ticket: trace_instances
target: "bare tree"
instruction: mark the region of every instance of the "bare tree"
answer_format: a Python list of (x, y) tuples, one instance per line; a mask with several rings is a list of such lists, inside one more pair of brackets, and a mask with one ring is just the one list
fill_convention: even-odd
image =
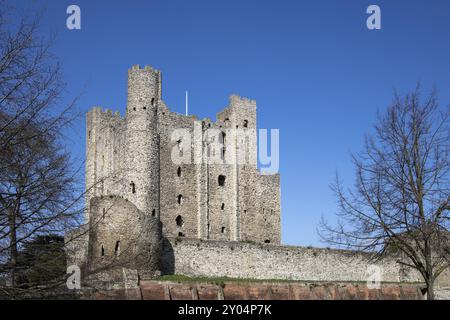
[(416, 90), (403, 97), (395, 94), (392, 104), (384, 114), (379, 114), (374, 134), (366, 137), (365, 146), (362, 152), (352, 155), (353, 162), (356, 170), (356, 181), (354, 187), (345, 190), (341, 180), (337, 176), (332, 188), (337, 196), (339, 209), (337, 223), (329, 223), (323, 219), (319, 227), (319, 234), (323, 241), (339, 247), (375, 253), (375, 257), (380, 258), (387, 254), (397, 253), (400, 264), (417, 270), (423, 278), (427, 288), (427, 299), (434, 299), (434, 281), (449, 266), (450, 248), (449, 220), (450, 200), (450, 128), (449, 124), (450, 108), (439, 108), (435, 91), (424, 100), (420, 99), (420, 89), (418, 85)]
[(60, 66), (49, 51), (52, 41), (39, 37), (39, 19), (31, 20), (25, 17), (17, 25), (10, 22), (11, 15), (16, 12), (0, 0), (0, 162), (0, 259), (6, 260), (6, 265), (10, 275), (10, 282), (15, 286), (18, 252), (22, 244), (34, 237), (44, 234), (59, 234), (73, 222), (77, 222), (79, 215), (79, 201), (82, 197), (82, 192), (77, 192), (77, 181), (78, 173), (71, 162), (69, 153), (64, 149), (64, 131), (77, 115), (74, 108), (76, 99), (65, 105), (61, 102), (65, 84), (62, 79)]

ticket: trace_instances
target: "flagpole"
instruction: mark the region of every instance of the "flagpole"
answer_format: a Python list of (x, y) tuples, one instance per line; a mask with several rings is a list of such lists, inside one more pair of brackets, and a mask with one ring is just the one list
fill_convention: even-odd
[(185, 98), (185, 107), (186, 111), (184, 112), (186, 112), (186, 116), (188, 116), (188, 92), (186, 89)]

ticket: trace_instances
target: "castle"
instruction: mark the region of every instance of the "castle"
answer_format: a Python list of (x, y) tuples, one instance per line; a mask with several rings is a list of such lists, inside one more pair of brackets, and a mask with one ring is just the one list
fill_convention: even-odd
[[(86, 187), (85, 224), (65, 235), (68, 265), (78, 265), (86, 279), (91, 274), (98, 275), (90, 280), (115, 285), (121, 283), (128, 287), (131, 279), (136, 279), (135, 286), (141, 279), (152, 278), (159, 274), (174, 274), (198, 277), (229, 277), (233, 278), (360, 282), (367, 281), (367, 270), (373, 263), (367, 253), (340, 250), (281, 245), (280, 210), (280, 178), (278, 174), (262, 175), (257, 168), (256, 101), (232, 95), (228, 106), (218, 114), (215, 122), (208, 119), (199, 120), (195, 117), (171, 112), (162, 100), (162, 86), (161, 73), (153, 68), (134, 66), (128, 72), (128, 99), (125, 117), (97, 107), (87, 113)], [(383, 282), (416, 283), (422, 280), (416, 271), (399, 264), (395, 256), (388, 256), (377, 262)]]
[(280, 182), (278, 174), (262, 175), (257, 168), (256, 101), (231, 95), (229, 106), (219, 113), (215, 122), (208, 119), (199, 120), (195, 117), (171, 112), (162, 99), (162, 81), (161, 72), (150, 67), (133, 66), (128, 72), (128, 97), (125, 117), (96, 106), (87, 113), (86, 140), (86, 163), (85, 224), (67, 236), (67, 246), (73, 250), (69, 254), (70, 263), (85, 266), (92, 271), (112, 264), (139, 270), (141, 274), (151, 274), (165, 268), (161, 260), (163, 239), (176, 237), (194, 239), (224, 241), (240, 241), (280, 245), (281, 236), (280, 219)]
[[(90, 202), (94, 197), (114, 195), (127, 199), (143, 213), (157, 218), (161, 221), (164, 235), (206, 239), (265, 242), (280, 244), (280, 188), (279, 175), (261, 175), (257, 168), (256, 149), (256, 101), (232, 95), (229, 106), (218, 114), (216, 123), (206, 118), (200, 121), (195, 117), (171, 112), (162, 99), (162, 73), (150, 67), (133, 66), (128, 72), (128, 99), (125, 118), (96, 106), (87, 115), (86, 190), (86, 221), (89, 221)], [(188, 161), (174, 164), (173, 151), (178, 150)], [(241, 153), (244, 161), (225, 161), (234, 158)], [(189, 133), (184, 135), (176, 136), (177, 132)]]

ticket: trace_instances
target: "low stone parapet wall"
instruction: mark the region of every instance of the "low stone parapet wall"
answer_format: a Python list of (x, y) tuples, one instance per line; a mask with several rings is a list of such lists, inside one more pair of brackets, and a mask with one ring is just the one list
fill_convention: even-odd
[(419, 284), (381, 284), (379, 289), (368, 288), (366, 284), (354, 283), (303, 283), (295, 282), (289, 283), (229, 282), (221, 284), (193, 282), (145, 281), (141, 281), (138, 288), (92, 291), (83, 292), (81, 299), (111, 299), (134, 300), (420, 300), (424, 299), (420, 289), (424, 286)]

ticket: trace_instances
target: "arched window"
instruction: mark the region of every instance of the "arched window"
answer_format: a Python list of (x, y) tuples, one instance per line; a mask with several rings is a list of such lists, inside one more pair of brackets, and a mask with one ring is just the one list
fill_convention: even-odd
[(221, 229), (221, 233), (225, 233), (225, 227), (222, 227)]
[(218, 182), (219, 186), (225, 186), (225, 176), (223, 175), (219, 175), (218, 178)]
[(101, 246), (101, 256), (103, 257), (105, 254), (104, 246), (102, 244)]
[(248, 126), (248, 120), (244, 120), (243, 125), (243, 127), (247, 128)]
[(155, 217), (156, 215), (156, 211), (154, 208), (152, 211), (152, 217)]
[(176, 224), (178, 227), (182, 227), (184, 222), (183, 221), (183, 217), (182, 219), (181, 215), (178, 215), (176, 218)]
[(154, 106), (155, 98), (152, 98), (151, 101), (151, 105)]
[(177, 172), (177, 176), (180, 177), (181, 177), (181, 167), (178, 167)]
[(224, 210), (225, 204), (223, 202), (221, 205), (221, 210)]
[(183, 198), (181, 194), (179, 196), (178, 194), (177, 200), (178, 204), (182, 204), (182, 202)]

